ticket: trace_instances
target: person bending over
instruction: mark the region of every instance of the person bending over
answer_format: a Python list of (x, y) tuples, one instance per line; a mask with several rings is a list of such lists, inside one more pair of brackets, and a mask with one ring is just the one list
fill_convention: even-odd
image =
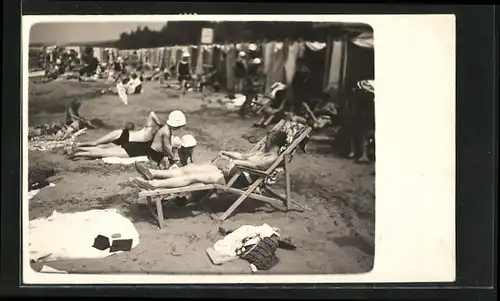
[(147, 152), (148, 158), (160, 168), (165, 169), (173, 165), (180, 165), (180, 160), (178, 156), (174, 151), (172, 147), (172, 133), (186, 125), (186, 118), (183, 112), (179, 110), (175, 110), (170, 113), (167, 121), (154, 136), (152, 142), (149, 146)]
[[(264, 147), (254, 152), (244, 153), (221, 151), (220, 156), (230, 158), (229, 162), (226, 160), (220, 160), (216, 163), (194, 163), (179, 168), (167, 170), (162, 170), (150, 169), (139, 163), (135, 164), (136, 169), (143, 176), (134, 178), (133, 182), (141, 188), (148, 190), (152, 190), (160, 188), (173, 188), (182, 187), (196, 183), (225, 185), (233, 176), (237, 171), (239, 167), (246, 167), (264, 171), (272, 165), (280, 155), (279, 150), (286, 142), (286, 134), (281, 131), (268, 133)], [(242, 188), (250, 185), (253, 180), (250, 176), (242, 174), (234, 184), (234, 187)]]

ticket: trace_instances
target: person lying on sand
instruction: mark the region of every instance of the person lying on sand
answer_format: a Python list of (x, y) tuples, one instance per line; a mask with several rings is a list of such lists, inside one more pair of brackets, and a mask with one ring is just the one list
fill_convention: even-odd
[(93, 147), (112, 143), (116, 145), (121, 145), (121, 143), (125, 141), (134, 142), (144, 142), (151, 141), (154, 136), (157, 132), (159, 128), (163, 125), (159, 119), (154, 111), (151, 111), (147, 117), (146, 122), (143, 128), (139, 130), (134, 130), (134, 126), (131, 122), (127, 123), (124, 129), (115, 130), (96, 140), (88, 142), (77, 143), (77, 147)]
[[(257, 151), (245, 153), (221, 151), (220, 156), (230, 158), (229, 162), (224, 163), (225, 160), (220, 160), (216, 163), (195, 163), (174, 169), (166, 170), (162, 170), (150, 169), (137, 162), (135, 165), (137, 171), (143, 176), (134, 178), (133, 182), (141, 188), (148, 190), (154, 190), (160, 188), (173, 188), (182, 187), (197, 183), (210, 184), (218, 184), (225, 185), (232, 177), (236, 173), (238, 166), (251, 168), (259, 170), (265, 170), (274, 163), (279, 156), (279, 149), (286, 144), (286, 133), (280, 131), (267, 134), (266, 142), (263, 148)], [(241, 188), (248, 186), (253, 181), (249, 175), (241, 175), (234, 184)]]
[[(129, 158), (133, 157), (146, 156), (159, 166), (166, 165), (168, 160), (169, 164), (179, 164), (179, 160), (172, 150), (171, 141), (173, 131), (182, 128), (186, 123), (186, 118), (182, 111), (176, 110), (169, 114), (167, 122), (158, 130), (160, 123), (153, 111), (148, 117), (146, 125), (143, 129), (136, 131), (132, 131), (126, 128), (121, 130), (116, 130), (97, 140), (90, 143), (92, 145), (96, 145), (96, 147), (83, 147), (88, 144), (80, 144), (74, 154), (70, 155), (70, 158), (97, 158), (110, 157)], [(106, 147), (101, 147), (107, 143), (112, 143), (116, 146)]]

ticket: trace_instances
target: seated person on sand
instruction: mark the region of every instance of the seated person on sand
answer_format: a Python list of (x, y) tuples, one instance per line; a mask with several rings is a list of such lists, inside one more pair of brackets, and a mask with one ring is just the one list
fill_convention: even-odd
[[(150, 169), (139, 163), (135, 164), (136, 169), (142, 176), (133, 179), (133, 182), (141, 188), (148, 190), (153, 190), (161, 188), (176, 188), (198, 183), (207, 184), (218, 184), (225, 185), (232, 177), (236, 172), (239, 166), (251, 168), (264, 171), (272, 165), (280, 155), (279, 150), (286, 142), (286, 133), (279, 131), (267, 134), (266, 142), (263, 148), (257, 151), (247, 153), (243, 153), (222, 151), (221, 156), (230, 158), (229, 162), (223, 162), (226, 160), (220, 160), (216, 163), (195, 163), (178, 168), (167, 170), (162, 170)], [(251, 184), (252, 178), (242, 174), (235, 183), (234, 187), (243, 188)]]
[(78, 101), (72, 101), (68, 107), (66, 111), (66, 120), (64, 124), (61, 122), (56, 122), (51, 125), (42, 125), (33, 127), (29, 127), (28, 133), (28, 137), (32, 137), (46, 135), (53, 135), (53, 138), (57, 140), (63, 140), (67, 138), (72, 134), (84, 128), (95, 128), (96, 126), (86, 119), (79, 114), (79, 108), (81, 107), (81, 103)]
[(79, 110), (81, 106), (81, 102), (77, 101), (72, 101), (68, 107), (67, 111), (66, 112), (66, 125), (70, 126), (79, 124), (78, 125), (73, 127), (80, 129), (85, 127), (90, 128), (95, 128), (96, 126), (91, 123), (92, 122), (88, 120), (80, 115)]
[[(176, 130), (182, 127), (186, 124), (186, 118), (182, 111), (176, 110), (170, 113), (166, 125), (162, 125), (154, 112), (151, 112), (148, 117), (146, 125), (140, 130), (130, 130), (127, 128), (120, 130), (116, 130), (95, 141), (78, 145), (77, 151), (70, 156), (72, 158), (95, 158), (112, 157), (127, 158), (145, 156), (160, 166), (168, 159), (170, 164), (176, 164), (180, 162), (173, 152), (171, 144), (172, 131)], [(113, 143), (114, 146), (103, 147), (103, 144)], [(84, 147), (90, 145), (92, 147)]]
[(129, 77), (131, 78), (125, 77), (118, 83), (116, 87), (112, 87), (108, 89), (101, 90), (101, 94), (119, 94), (118, 92), (118, 88), (124, 89), (124, 90), (127, 95), (136, 94), (140, 94), (142, 91), (142, 86), (143, 76), (138, 76), (138, 75), (134, 73)]

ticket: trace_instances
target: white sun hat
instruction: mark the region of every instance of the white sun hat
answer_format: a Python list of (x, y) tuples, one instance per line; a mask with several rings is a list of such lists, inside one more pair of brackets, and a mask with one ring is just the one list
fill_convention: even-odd
[(197, 145), (196, 139), (192, 135), (188, 134), (187, 134), (182, 137), (182, 146), (186, 148), (188, 148), (193, 147)]
[(260, 58), (254, 58), (252, 61), (253, 64), (261, 64), (261, 62), (262, 62)]
[(176, 136), (172, 136), (171, 141), (171, 146), (174, 148), (178, 148), (182, 146), (182, 139), (180, 137)]
[(170, 113), (166, 122), (167, 124), (168, 125), (172, 127), (180, 127), (185, 125), (186, 123), (186, 118), (183, 112), (179, 110), (175, 110)]
[(123, 62), (123, 58), (119, 56), (117, 59), (118, 64), (119, 63)]
[(257, 49), (257, 45), (252, 43), (252, 44), (249, 45), (248, 48), (250, 51), (256, 51)]
[(245, 57), (246, 55), (247, 54), (243, 51), (239, 52), (239, 54), (240, 57)]
[(183, 59), (184, 58), (190, 57), (190, 53), (188, 52), (184, 52), (182, 55)]

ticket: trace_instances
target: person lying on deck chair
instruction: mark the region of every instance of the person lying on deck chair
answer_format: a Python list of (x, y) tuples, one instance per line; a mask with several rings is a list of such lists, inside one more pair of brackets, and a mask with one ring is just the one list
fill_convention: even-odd
[[(175, 188), (182, 187), (197, 183), (208, 184), (218, 184), (225, 185), (235, 174), (240, 166), (264, 171), (272, 165), (280, 155), (279, 152), (280, 148), (286, 144), (286, 133), (281, 131), (277, 131), (268, 134), (263, 148), (257, 151), (247, 153), (243, 153), (222, 151), (219, 155), (231, 158), (228, 163), (224, 160), (220, 160), (216, 163), (195, 163), (179, 168), (168, 170), (160, 170), (150, 169), (139, 163), (135, 164), (136, 169), (143, 176), (134, 178), (133, 182), (141, 188), (148, 190), (154, 190), (160, 188)], [(254, 179), (247, 175), (242, 174), (233, 185), (234, 188), (242, 188), (246, 187), (252, 183)]]
[(281, 83), (276, 83), (276, 88), (271, 93), (271, 98), (269, 102), (265, 106), (262, 111), (263, 115), (261, 119), (252, 126), (257, 127), (266, 127), (275, 119), (276, 115), (280, 113), (284, 110), (287, 99), (286, 100), (287, 94), (287, 88), (283, 85), (278, 85)]
[[(186, 118), (182, 111), (176, 110), (170, 113), (165, 126), (161, 124), (153, 111), (148, 117), (146, 126), (142, 129), (137, 131), (133, 131), (126, 128), (122, 130), (116, 130), (89, 144), (98, 146), (92, 147), (84, 147), (80, 144), (75, 153), (69, 156), (72, 158), (97, 158), (110, 157), (129, 158), (133, 157), (146, 156), (158, 165), (163, 167), (167, 165), (178, 164), (180, 161), (172, 150), (171, 140), (173, 131), (182, 127), (186, 124)], [(102, 146), (107, 143), (112, 143), (116, 146), (106, 147)], [(162, 126), (159, 130), (158, 126)]]

